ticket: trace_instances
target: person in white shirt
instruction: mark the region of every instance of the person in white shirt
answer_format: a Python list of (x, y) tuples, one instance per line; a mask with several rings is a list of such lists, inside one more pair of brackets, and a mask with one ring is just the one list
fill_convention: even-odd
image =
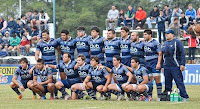
[(106, 29), (107, 29), (111, 28), (109, 27), (109, 23), (110, 23), (114, 22), (115, 24), (115, 29), (117, 27), (118, 23), (119, 12), (114, 5), (113, 7), (112, 5), (112, 8), (113, 9), (109, 10), (107, 17), (106, 21), (105, 19)]
[[(47, 24), (49, 19), (50, 19), (47, 13), (46, 13), (42, 10), (41, 12), (40, 10), (39, 19), (39, 24), (44, 24), (45, 29), (47, 29)], [(40, 27), (40, 26), (39, 25), (39, 27)]]

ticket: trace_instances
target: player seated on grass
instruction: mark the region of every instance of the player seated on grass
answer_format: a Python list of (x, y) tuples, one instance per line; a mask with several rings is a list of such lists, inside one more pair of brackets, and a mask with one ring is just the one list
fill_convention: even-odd
[[(29, 81), (28, 83), (29, 85), (27, 86), (31, 89), (41, 97), (40, 99), (46, 99), (46, 96), (45, 96), (47, 92), (50, 92), (50, 100), (54, 100), (54, 84), (52, 83), (53, 81), (52, 69), (48, 67), (47, 69), (44, 64), (44, 60), (42, 59), (38, 59), (37, 62), (36, 66), (32, 67), (29, 72), (31, 74), (35, 73), (34, 74), (33, 81)], [(37, 81), (37, 77), (40, 77), (41, 82)]]
[(112, 73), (112, 77), (113, 77), (115, 83), (109, 84), (108, 86), (108, 90), (112, 93), (116, 95), (117, 95), (117, 99), (119, 100), (123, 100), (124, 98), (124, 89), (123, 91), (122, 87), (125, 87), (132, 82), (133, 76), (133, 75), (125, 66), (121, 64), (121, 57), (117, 55), (114, 55), (113, 58), (113, 66), (115, 66), (111, 69), (107, 67), (103, 66), (101, 66), (101, 68), (103, 67), (107, 69), (108, 71)]
[(81, 83), (77, 83), (71, 86), (72, 94), (72, 99), (76, 99), (78, 98), (78, 94), (80, 98), (87, 99), (88, 97), (87, 95), (83, 93), (85, 95), (81, 95), (80, 93), (85, 90), (83, 86), (83, 83), (82, 82), (84, 81), (88, 74), (90, 67), (91, 67), (89, 63), (88, 65), (86, 62), (86, 57), (83, 55), (78, 55), (77, 58), (77, 62), (74, 68), (78, 70), (78, 73), (81, 79)]
[[(99, 65), (99, 58), (96, 56), (92, 56), (90, 59), (90, 63), (92, 67), (90, 69), (88, 74), (83, 83), (83, 88), (87, 90), (88, 94), (93, 98), (91, 99), (96, 99), (95, 94), (92, 92), (96, 91), (100, 93), (107, 98), (108, 98), (107, 90), (108, 92), (108, 86), (111, 82), (111, 73), (110, 75), (106, 69), (100, 69), (98, 63)], [(101, 99), (102, 95), (100, 98), (101, 101), (102, 97)]]
[[(11, 81), (10, 86), (18, 95), (18, 99), (21, 99), (22, 97), (22, 95), (18, 89), (19, 88), (23, 93), (27, 87), (28, 89), (27, 85), (28, 81), (33, 80), (33, 74), (29, 74), (29, 69), (30, 71), (31, 67), (28, 63), (28, 62), (27, 58), (21, 58), (19, 62), (20, 62), (20, 66), (16, 69), (15, 73), (12, 79), (12, 83)], [(35, 101), (36, 97), (36, 93), (33, 92), (33, 98)], [(18, 76), (20, 76), (21, 80), (18, 80)]]
[(71, 98), (69, 94), (65, 91), (65, 88), (71, 88), (72, 85), (77, 83), (81, 83), (81, 80), (79, 75), (77, 71), (78, 70), (74, 70), (74, 65), (75, 67), (76, 63), (75, 61), (71, 61), (71, 55), (68, 53), (64, 53), (63, 56), (63, 61), (62, 59), (58, 65), (47, 65), (47, 67), (51, 67), (53, 69), (59, 69), (61, 80), (61, 81), (56, 82), (56, 84), (55, 85), (58, 90), (62, 93), (62, 97), (60, 97), (66, 99), (64, 100), (69, 100)]
[(131, 67), (126, 66), (132, 73), (133, 71), (135, 75), (137, 80), (137, 84), (130, 84), (124, 87), (121, 87), (127, 92), (133, 92), (131, 91), (138, 93), (138, 94), (142, 94), (144, 95), (139, 98), (139, 101), (145, 100), (146, 101), (151, 101), (152, 99), (148, 94), (147, 92), (152, 90), (153, 86), (148, 75), (147, 70), (145, 67), (141, 66), (140, 67), (140, 62), (138, 57), (133, 57), (131, 60)]

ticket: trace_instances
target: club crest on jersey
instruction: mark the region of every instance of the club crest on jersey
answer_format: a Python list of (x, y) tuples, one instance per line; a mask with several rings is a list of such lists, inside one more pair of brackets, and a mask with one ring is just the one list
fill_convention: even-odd
[(105, 49), (110, 50), (114, 50), (114, 48), (115, 47), (106, 45), (105, 48)]
[(122, 75), (116, 74), (115, 75), (116, 79), (119, 80), (123, 80), (123, 79)]
[(91, 44), (90, 47), (90, 48), (95, 49), (96, 49), (100, 48), (98, 44), (93, 44), (95, 45)]
[(144, 46), (144, 50), (147, 51), (152, 51), (150, 47), (146, 46)]
[(73, 75), (74, 74), (74, 70), (72, 69), (64, 69), (64, 71), (66, 74), (67, 75)]
[(101, 80), (102, 79), (98, 76), (92, 76), (92, 77), (96, 82), (100, 82)]
[(60, 48), (61, 46), (61, 50), (71, 51), (69, 50), (71, 49), (67, 46), (61, 45)]
[(48, 47), (49, 46), (45, 47), (44, 46), (43, 51), (54, 51), (56, 49), (52, 46)]
[(128, 45), (124, 44), (122, 44), (121, 43), (120, 48), (124, 49), (128, 49)]
[(20, 78), (25, 79), (30, 78), (32, 76), (29, 74), (24, 74), (20, 76), (22, 77)]
[(47, 76), (43, 76), (41, 75), (39, 76), (41, 80), (42, 81), (47, 81)]
[(87, 75), (88, 74), (84, 71), (78, 71), (78, 74), (82, 77), (86, 77)]
[(78, 42), (77, 41), (76, 46), (81, 46), (85, 47), (87, 45), (83, 42)]
[(137, 48), (135, 48), (131, 47), (130, 50), (130, 51), (135, 53), (138, 52)]

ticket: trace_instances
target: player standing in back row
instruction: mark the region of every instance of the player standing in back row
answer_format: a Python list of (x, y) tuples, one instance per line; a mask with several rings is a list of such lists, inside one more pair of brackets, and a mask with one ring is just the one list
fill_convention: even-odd
[(131, 46), (131, 37), (129, 35), (129, 28), (127, 27), (122, 27), (121, 30), (120, 46), (121, 50), (121, 62), (125, 65), (130, 66), (131, 60), (130, 48)]
[[(39, 55), (41, 51), (42, 57), (42, 58), (45, 62), (45, 64), (51, 64), (55, 65), (57, 64), (56, 62), (56, 58), (55, 49), (59, 49), (57, 48), (58, 46), (57, 41), (52, 38), (49, 37), (49, 32), (46, 30), (45, 29), (42, 33), (42, 38), (41, 42), (38, 43), (36, 47), (35, 58), (35, 60), (38, 60), (39, 59)], [(54, 82), (56, 82), (56, 78), (57, 70), (54, 69), (53, 71), (52, 69), (53, 75)], [(58, 99), (57, 94), (57, 90), (55, 90), (55, 99)]]
[[(157, 101), (160, 101), (160, 97), (162, 92), (162, 84), (160, 78), (161, 69), (161, 65), (162, 55), (161, 46), (159, 42), (152, 38), (152, 31), (148, 29), (149, 30), (144, 30), (144, 34), (143, 32), (144, 38), (144, 50), (146, 57), (146, 65), (145, 63), (147, 70), (148, 68), (148, 74), (150, 78), (151, 82), (153, 82), (153, 78), (155, 80), (157, 88), (157, 94), (158, 96)], [(152, 92), (153, 90), (148, 94), (151, 96), (152, 96)]]
[(109, 29), (107, 35), (107, 40), (105, 40), (104, 45), (105, 52), (106, 58), (106, 67), (112, 68), (113, 66), (113, 62), (112, 62), (114, 54), (115, 55), (120, 55), (120, 40), (117, 38), (116, 37), (115, 31), (113, 29)]
[(77, 55), (83, 54), (82, 55), (86, 56), (86, 62), (89, 63), (90, 63), (90, 56), (89, 52), (90, 50), (90, 46), (88, 42), (89, 41), (91, 37), (86, 34), (85, 31), (85, 27), (78, 27), (77, 29), (77, 33), (78, 35), (75, 40), (77, 50), (78, 54)]
[(104, 49), (104, 37), (99, 36), (100, 30), (98, 27), (93, 27), (91, 30), (91, 35), (92, 37), (89, 42), (90, 48), (91, 56), (95, 56), (99, 57), (100, 61), (101, 64), (105, 65), (104, 54), (103, 47)]

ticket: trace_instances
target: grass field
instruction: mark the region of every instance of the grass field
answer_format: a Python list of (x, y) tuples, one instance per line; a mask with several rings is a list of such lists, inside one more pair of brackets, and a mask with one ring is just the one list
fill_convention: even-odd
[[(30, 90), (26, 90), (26, 91), (21, 94), (23, 94), (23, 98), (21, 100), (17, 100), (17, 94), (15, 94), (13, 90), (8, 86), (10, 85), (0, 85), (0, 109), (200, 109), (200, 86), (186, 86), (187, 90), (188, 93), (190, 97), (188, 102), (158, 102), (154, 101), (150, 102), (146, 102), (142, 101), (143, 102), (135, 101), (115, 101), (115, 97), (113, 96), (112, 100), (108, 101), (102, 101), (96, 100), (98, 101), (82, 100), (67, 100), (69, 101), (61, 100), (49, 100), (49, 95), (47, 95), (47, 100), (39, 100), (39, 96), (36, 100), (32, 100), (32, 93)], [(153, 98), (156, 100), (156, 90), (154, 90)]]

